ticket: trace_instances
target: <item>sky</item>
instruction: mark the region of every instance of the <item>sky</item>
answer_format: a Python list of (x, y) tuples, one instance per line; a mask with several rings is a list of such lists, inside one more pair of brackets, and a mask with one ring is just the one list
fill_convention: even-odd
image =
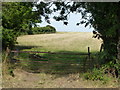
[(85, 27), (85, 26), (80, 24), (78, 27), (76, 24), (77, 23), (80, 21), (81, 14), (79, 14), (71, 13), (68, 20), (68, 25), (64, 25), (63, 22), (64, 21), (56, 21), (53, 19), (52, 18), (50, 19), (51, 23), (52, 24), (48, 24), (45, 20), (44, 22), (44, 18), (43, 20), (42, 18), (43, 22), (37, 25), (40, 25), (42, 27), (47, 25), (51, 25), (51, 26), (55, 27), (58, 32), (91, 32), (95, 29), (93, 28), (88, 27), (90, 26)]

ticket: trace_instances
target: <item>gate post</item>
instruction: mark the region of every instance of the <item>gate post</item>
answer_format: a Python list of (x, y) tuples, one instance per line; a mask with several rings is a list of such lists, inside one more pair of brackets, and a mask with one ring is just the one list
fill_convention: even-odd
[(9, 58), (8, 58), (10, 54), (11, 51), (10, 51), (9, 47), (7, 47), (5, 53), (4, 63), (9, 63)]
[(18, 51), (19, 53), (19, 49), (16, 49), (17, 52), (13, 52), (15, 53), (13, 54), (16, 58), (19, 54)]
[(91, 55), (90, 51), (90, 47), (88, 47), (88, 58), (90, 61), (90, 53)]

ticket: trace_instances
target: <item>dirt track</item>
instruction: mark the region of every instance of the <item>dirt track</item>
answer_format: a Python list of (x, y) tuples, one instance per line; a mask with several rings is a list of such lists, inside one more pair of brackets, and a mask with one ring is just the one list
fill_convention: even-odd
[(93, 81), (95, 82), (91, 81), (83, 80), (80, 76), (79, 74), (75, 74), (59, 75), (53, 75), (42, 73), (30, 73), (20, 69), (17, 69), (14, 71), (15, 77), (7, 76), (3, 79), (4, 83), (3, 81), (3, 87), (10, 88), (89, 88), (104, 87), (113, 87), (112, 85), (110, 86), (111, 85), (106, 86), (99, 83), (101, 82), (97, 81)]
[(11, 76), (7, 78), (6, 79), (4, 83), (4, 87), (24, 88), (75, 88), (73, 87), (79, 88), (83, 88), (83, 86), (79, 83), (81, 83), (79, 79), (77, 78), (79, 78), (79, 74), (71, 75), (73, 74), (66, 76), (59, 76), (53, 75), (42, 73), (39, 74), (35, 73), (29, 73), (25, 71), (18, 69), (14, 71), (15, 77), (11, 77)]

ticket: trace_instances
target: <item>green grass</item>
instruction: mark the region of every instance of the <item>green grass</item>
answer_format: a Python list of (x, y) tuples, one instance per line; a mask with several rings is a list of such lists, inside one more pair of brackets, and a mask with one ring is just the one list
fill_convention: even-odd
[[(81, 33), (75, 32), (66, 32), (68, 33), (63, 32), (62, 33), (50, 34), (45, 34), (31, 35), (27, 35), (18, 37), (17, 42), (18, 40), (18, 45), (16, 45), (16, 48), (21, 50), (30, 51), (45, 51), (43, 52), (49, 51), (59, 53), (87, 53), (87, 48), (90, 47), (91, 53), (93, 53), (98, 52), (100, 47), (101, 41), (94, 38), (92, 38), (92, 33), (84, 32), (79, 32)], [(87, 59), (88, 61), (88, 56), (73, 55), (61, 54), (44, 54), (46, 53), (39, 54), (35, 54), (42, 57), (42, 59), (40, 58), (33, 57), (33, 55), (32, 54), (20, 53), (18, 57), (17, 58), (21, 60), (21, 66), (28, 70), (32, 70), (34, 72), (39, 72), (54, 73), (61, 74), (72, 73), (85, 72), (88, 67), (89, 70), (93, 65), (92, 63), (92, 66), (88, 63), (84, 63)], [(36, 61), (45, 61), (50, 62), (48, 63), (34, 62)]]

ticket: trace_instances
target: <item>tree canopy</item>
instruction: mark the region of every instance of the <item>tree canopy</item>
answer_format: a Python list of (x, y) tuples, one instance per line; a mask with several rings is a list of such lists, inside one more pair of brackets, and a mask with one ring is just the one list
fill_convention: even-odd
[(30, 28), (32, 22), (34, 25), (34, 23), (39, 21), (40, 22), (41, 22), (40, 19), (41, 21), (40, 17), (39, 17), (34, 13), (37, 13), (32, 11), (33, 4), (28, 2), (3, 2), (2, 5), (2, 24), (3, 30), (2, 34), (3, 32), (2, 39), (2, 45), (3, 49), (6, 49), (6, 47), (13, 48), (16, 42), (16, 38), (19, 34), (21, 32), (25, 32), (23, 31), (27, 28)]

